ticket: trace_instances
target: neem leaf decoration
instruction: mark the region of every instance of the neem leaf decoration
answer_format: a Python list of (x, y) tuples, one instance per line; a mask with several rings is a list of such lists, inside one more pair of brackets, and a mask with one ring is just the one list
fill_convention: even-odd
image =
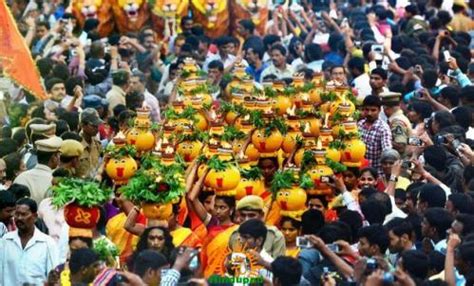
[(326, 92), (321, 95), (321, 100), (324, 102), (331, 101), (335, 101), (337, 99), (337, 95), (332, 91), (328, 92)]
[(314, 153), (310, 150), (305, 150), (303, 154), (303, 157), (301, 163), (302, 168), (307, 169), (309, 169), (317, 164), (317, 162), (314, 156)]
[(311, 82), (307, 82), (309, 83), (305, 83), (303, 87), (298, 88), (298, 91), (307, 92), (308, 92), (315, 88), (315, 84)]
[(263, 174), (260, 168), (258, 167), (253, 167), (249, 169), (240, 169), (241, 176), (246, 179), (251, 180), (257, 180), (263, 178)]
[(295, 175), (292, 171), (288, 170), (280, 171), (280, 170), (275, 173), (272, 181), (270, 190), (274, 197), (275, 195), (276, 197), (277, 192), (283, 189), (291, 188), (293, 185), (297, 183), (297, 180)]
[(329, 148), (338, 150), (342, 150), (346, 148), (346, 146), (343, 141), (339, 140), (335, 140), (329, 143)]
[(246, 138), (247, 135), (243, 132), (239, 130), (234, 126), (227, 126), (225, 129), (224, 133), (221, 137), (221, 140), (229, 142), (231, 142), (237, 139), (242, 139)]
[(267, 97), (272, 98), (276, 97), (277, 96), (277, 92), (271, 87), (270, 86), (266, 86), (264, 89), (264, 93)]
[(172, 108), (170, 107), (166, 109), (163, 113), (164, 117), (168, 120), (172, 120), (180, 118), (179, 117), (178, 113)]
[(183, 166), (180, 164), (172, 164), (168, 166), (160, 165), (148, 170), (141, 169), (130, 179), (128, 183), (119, 190), (126, 198), (137, 203), (141, 202), (165, 204), (170, 203), (180, 198), (185, 193), (184, 170)]
[(110, 157), (115, 159), (120, 158), (127, 156), (135, 157), (135, 156), (137, 152), (136, 147), (133, 145), (126, 144), (121, 146), (113, 145), (108, 145), (105, 151)]
[(329, 158), (326, 158), (326, 165), (332, 169), (335, 173), (339, 173), (343, 172), (347, 170), (347, 167), (344, 165)]
[(303, 174), (300, 178), (300, 187), (306, 190), (308, 190), (314, 188), (314, 183), (309, 174)]
[(100, 259), (101, 260), (106, 262), (111, 260), (114, 261), (115, 257), (119, 256), (120, 253), (119, 250), (115, 244), (109, 242), (104, 238), (100, 238), (96, 240), (95, 240), (93, 244), (93, 249), (98, 255)]
[(53, 196), (52, 199), (52, 205), (58, 208), (60, 208), (71, 202), (73, 202), (80, 206), (87, 207), (91, 207), (101, 205), (111, 199), (113, 195), (112, 189), (101, 186), (96, 182), (83, 180), (76, 178), (63, 178), (58, 185), (52, 187)]
[(250, 112), (250, 122), (257, 128), (263, 128), (265, 127), (265, 123), (262, 116), (263, 112), (259, 110), (255, 110)]
[(272, 131), (277, 130), (283, 135), (287, 133), (288, 131), (288, 127), (285, 122), (282, 118), (274, 118), (276, 119), (272, 119), (272, 120), (265, 129), (264, 135), (267, 137), (271, 135)]
[(229, 165), (229, 164), (220, 160), (219, 160), (218, 156), (214, 155), (208, 160), (207, 164), (209, 168), (209, 169), (217, 171), (222, 171), (226, 170)]
[(283, 94), (286, 95), (290, 96), (295, 94), (299, 91), (294, 87), (286, 87), (285, 89), (284, 87)]

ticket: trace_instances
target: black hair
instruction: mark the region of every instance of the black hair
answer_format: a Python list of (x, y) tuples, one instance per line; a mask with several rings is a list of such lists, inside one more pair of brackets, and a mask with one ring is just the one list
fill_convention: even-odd
[(59, 84), (64, 84), (64, 80), (60, 78), (53, 77), (53, 78), (48, 79), (45, 83), (46, 90), (49, 92), (51, 91), (54, 86), (54, 85)]
[(436, 86), (436, 83), (438, 79), (438, 74), (436, 70), (432, 69), (426, 69), (428, 70), (424, 70), (422, 77), (423, 86), (428, 89), (430, 89)]
[(429, 258), (426, 254), (421, 251), (417, 250), (408, 250), (401, 253), (402, 263), (403, 269), (413, 278), (422, 280), (426, 279), (428, 274), (429, 268)]
[(447, 86), (441, 90), (440, 95), (448, 101), (452, 107), (458, 106), (459, 104), (459, 94), (460, 92), (458, 88), (451, 86)]
[(219, 60), (215, 60), (211, 61), (208, 65), (208, 69), (217, 69), (221, 72), (225, 71), (224, 70), (224, 66), (223, 63)]
[(4, 157), (3, 158), (6, 164), (6, 171), (5, 169), (6, 175), (6, 179), (9, 180), (13, 181), (15, 179), (16, 175), (16, 174), (20, 169), (22, 158), (17, 152), (14, 152), (9, 154)]
[(17, 142), (17, 146), (22, 146), (26, 141), (24, 140), (27, 140), (26, 133), (26, 132), (25, 128), (21, 127), (22, 128), (19, 128), (13, 133), (12, 138), (14, 140)]
[(50, 160), (56, 153), (57, 152), (47, 152), (36, 150), (37, 160), (39, 164), (48, 165), (48, 164)]
[(243, 28), (244, 28), (249, 31), (250, 34), (253, 34), (255, 29), (255, 25), (251, 19), (243, 19), (238, 22)]
[(136, 274), (141, 277), (145, 277), (144, 276), (148, 269), (156, 270), (168, 264), (167, 258), (162, 254), (156, 251), (150, 250), (144, 250), (139, 253), (135, 260), (133, 271)]
[(405, 234), (408, 235), (409, 238), (412, 239), (414, 234), (414, 229), (411, 223), (404, 221), (402, 221), (402, 223), (398, 225), (393, 226), (390, 230), (394, 233), (393, 234), (399, 237), (400, 237)]
[(385, 253), (389, 245), (389, 238), (387, 230), (381, 225), (379, 224), (372, 224), (374, 225), (367, 226), (360, 229), (358, 233), (358, 237), (361, 238), (366, 238), (370, 245), (377, 245), (379, 248), (381, 254)]
[(362, 196), (366, 198), (367, 199), (374, 194), (378, 192), (374, 187), (365, 187), (360, 191), (359, 196)]
[(444, 270), (444, 263), (445, 257), (441, 252), (437, 251), (432, 251), (428, 254), (429, 262), (429, 269), (436, 273), (439, 273)]
[(386, 214), (387, 214), (387, 210), (383, 203), (377, 200), (372, 199), (368, 199), (361, 204), (361, 210), (366, 220), (371, 224), (381, 224), (384, 222)]
[(446, 238), (446, 232), (451, 226), (453, 221), (453, 217), (451, 215), (446, 209), (439, 207), (434, 207), (432, 208), (428, 208), (425, 213), (424, 217), (429, 224), (436, 229), (438, 235), (440, 239), (442, 239)]
[(260, 246), (263, 246), (263, 242), (265, 241), (267, 233), (267, 229), (265, 225), (261, 220), (257, 219), (251, 219), (246, 221), (239, 226), (238, 231), (240, 235), (248, 235), (255, 239), (262, 238), (262, 245)]
[(414, 101), (410, 106), (410, 109), (414, 110), (414, 111), (420, 115), (422, 119), (430, 118), (432, 113), (433, 113), (433, 109), (431, 105), (427, 103), (418, 101)]
[(16, 203), (16, 199), (13, 193), (9, 191), (1, 191), (0, 194), (0, 210), (2, 210), (8, 207), (15, 207)]
[(142, 107), (143, 105), (144, 98), (144, 94), (140, 92), (136, 91), (131, 91), (127, 93), (126, 98), (126, 105), (129, 109), (134, 111), (137, 109)]
[(417, 15), (419, 14), (419, 10), (417, 5), (415, 4), (410, 4), (405, 7), (405, 11), (413, 15)]
[(325, 195), (308, 195), (306, 200), (306, 204), (308, 204), (310, 200), (315, 199), (319, 199), (323, 205), (325, 207), (323, 208), (328, 208), (328, 201)]
[(392, 208), (390, 196), (387, 193), (383, 192), (378, 192), (369, 197), (369, 199), (373, 199), (378, 201), (381, 202), (386, 210), (385, 216), (386, 214), (386, 216), (392, 213)]
[(55, 121), (56, 127), (56, 131), (55, 135), (59, 137), (65, 132), (70, 131), (68, 123), (65, 120), (59, 119)]
[(457, 124), (463, 128), (465, 132), (466, 131), (468, 130), (470, 126), (473, 119), (474, 110), (471, 108), (463, 106), (459, 106), (453, 110), (452, 113), (454, 116)]
[(17, 206), (22, 205), (27, 205), (32, 213), (36, 213), (38, 209), (37, 204), (35, 201), (30, 198), (20, 198), (16, 203)]
[(316, 234), (323, 227), (325, 223), (323, 214), (318, 210), (312, 209), (310, 209), (305, 211), (302, 215), (301, 226), (301, 231), (303, 235), (312, 234)]
[(463, 229), (461, 235), (464, 236), (474, 232), (474, 215), (470, 214), (458, 214), (455, 218), (455, 220), (460, 222), (463, 226)]
[(79, 113), (76, 111), (72, 111), (68, 112), (63, 112), (60, 114), (58, 114), (58, 118), (67, 122), (69, 127), (70, 131), (78, 131), (79, 123)]
[(376, 107), (381, 108), (382, 104), (381, 99), (377, 96), (370, 95), (366, 97), (365, 97), (362, 105), (365, 107), (369, 106), (373, 106)]
[(121, 70), (119, 70), (112, 73), (112, 76), (113, 84), (118, 86), (122, 86), (128, 83), (130, 76), (130, 75), (127, 71)]
[(67, 65), (62, 63), (59, 63), (55, 64), (52, 71), (52, 75), (53, 77), (61, 79), (63, 82), (64, 84), (69, 77), (69, 70)]
[(271, 47), (270, 51), (277, 50), (284, 56), (288, 55), (287, 54), (287, 51), (285, 47), (283, 45), (279, 44), (276, 44)]
[(272, 34), (268, 34), (270, 35), (266, 35), (263, 37), (263, 41), (264, 45), (267, 50), (270, 50), (270, 47), (275, 43), (281, 41), (281, 38), (279, 36)]
[(474, 212), (474, 207), (472, 198), (468, 195), (463, 193), (451, 193), (453, 194), (449, 195), (448, 199), (452, 204), (455, 209), (461, 213), (468, 213), (473, 214)]
[(311, 44), (306, 45), (304, 51), (305, 60), (308, 62), (316, 61), (317, 60), (321, 60), (323, 57), (323, 53), (320, 45), (313, 43), (309, 43)]
[(13, 183), (8, 189), (8, 191), (12, 193), (15, 197), (15, 201), (17, 201), (22, 198), (29, 197), (31, 196), (30, 190), (26, 186), (21, 184)]
[(426, 202), (428, 206), (428, 208), (438, 207), (442, 208), (445, 206), (446, 200), (446, 195), (444, 191), (440, 186), (429, 183), (422, 185), (418, 196), (418, 200), (421, 202)]
[[(350, 210), (346, 210), (339, 214), (339, 221), (346, 223), (350, 228), (351, 230), (351, 235), (353, 239), (357, 237), (357, 233), (359, 229), (363, 226), (363, 222), (362, 218), (358, 212), (356, 211)], [(351, 243), (355, 242), (354, 240), (349, 242), (351, 242)]]
[(280, 281), (281, 285), (290, 286), (295, 285), (299, 285), (303, 271), (301, 263), (296, 259), (292, 257), (284, 256), (279, 256), (271, 263), (271, 267), (274, 278), (276, 278)]
[(365, 69), (365, 62), (363, 58), (357, 57), (353, 57), (348, 63), (348, 68), (351, 69), (355, 69), (361, 73), (363, 73)]
[(386, 70), (382, 68), (376, 67), (378, 68), (376, 68), (371, 71), (371, 75), (379, 75), (383, 80), (387, 80), (388, 76), (388, 74)]
[(222, 196), (216, 195), (215, 200), (222, 200), (231, 210), (235, 211), (236, 204), (235, 202), (235, 198), (231, 196)]
[(215, 44), (219, 47), (221, 47), (231, 43), (233, 43), (233, 41), (232, 37), (228, 36), (221, 36), (215, 40)]
[(82, 268), (86, 268), (88, 267), (99, 260), (99, 256), (96, 252), (91, 249), (87, 248), (81, 248), (83, 249), (78, 249), (73, 251), (71, 254), (69, 262), (69, 268), (72, 275), (73, 275), (79, 272)]
[(89, 247), (87, 248), (92, 248), (93, 246), (93, 239), (91, 237), (75, 236), (69, 236), (69, 240), (68, 243), (71, 244), (71, 242), (75, 240), (79, 240), (85, 243)]
[(68, 131), (69, 132), (65, 132), (60, 136), (62, 140), (65, 140), (70, 139), (75, 140), (80, 142), (82, 141), (82, 137), (76, 132)]
[(279, 223), (281, 228), (285, 222), (290, 222), (296, 229), (300, 230), (301, 228), (302, 222), (299, 221), (291, 217), (287, 216), (282, 216)]
[[(321, 228), (317, 234), (326, 244), (329, 244), (334, 242), (338, 240), (343, 240), (350, 241), (350, 227), (346, 224), (341, 222), (341, 224), (337, 222), (333, 222), (325, 224), (322, 228)], [(346, 226), (342, 226), (343, 223)]]
[(426, 148), (423, 152), (424, 159), (426, 164), (434, 168), (438, 171), (442, 171), (446, 169), (448, 156), (447, 158), (447, 153), (443, 147), (438, 145), (427, 146)]
[(39, 71), (42, 78), (46, 78), (49, 77), (53, 68), (53, 65), (54, 63), (51, 58), (47, 57), (46, 58), (42, 58), (36, 61), (36, 66), (37, 66)]

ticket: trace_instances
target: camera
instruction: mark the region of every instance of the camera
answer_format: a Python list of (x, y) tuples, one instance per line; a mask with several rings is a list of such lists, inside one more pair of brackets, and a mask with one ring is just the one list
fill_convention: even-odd
[(332, 244), (327, 244), (327, 246), (332, 252), (336, 252), (335, 253), (340, 251), (339, 247), (340, 246), (334, 243), (330, 243)]
[(192, 258), (189, 263), (189, 269), (193, 271), (199, 268), (199, 251), (198, 249), (194, 249), (191, 255)]
[(371, 51), (375, 52), (376, 53), (380, 53), (380, 54), (384, 52), (384, 46), (382, 45), (372, 45), (371, 47)]
[(461, 142), (457, 139), (455, 139), (452, 141), (452, 145), (455, 151), (456, 149), (456, 152), (461, 145)]
[(376, 260), (372, 258), (368, 258), (370, 259), (367, 259), (366, 264), (366, 271), (370, 271), (371, 272), (377, 269), (378, 268), (378, 264)]
[(434, 143), (437, 145), (442, 145), (446, 143), (446, 138), (442, 135), (437, 135), (435, 138)]
[(321, 178), (320, 178), (322, 183), (329, 183), (331, 179), (329, 176), (321, 176)]
[(412, 162), (408, 160), (404, 160), (402, 163), (402, 167), (406, 169), (413, 169), (413, 167), (414, 167)]
[(408, 140), (408, 144), (412, 146), (422, 146), (423, 144), (423, 143), (420, 138), (416, 137), (409, 137)]
[(301, 248), (309, 248), (313, 247), (313, 245), (306, 236), (298, 236), (296, 239), (296, 245)]

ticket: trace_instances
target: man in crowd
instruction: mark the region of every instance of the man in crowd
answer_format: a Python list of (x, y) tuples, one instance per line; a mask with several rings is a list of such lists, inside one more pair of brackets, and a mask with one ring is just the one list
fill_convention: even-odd
[(266, 76), (273, 75), (278, 79), (291, 78), (294, 72), (290, 65), (286, 63), (287, 57), (287, 51), (285, 47), (277, 44), (273, 46), (270, 50), (272, 64), (263, 70), (261, 77), (261, 81), (264, 81)]

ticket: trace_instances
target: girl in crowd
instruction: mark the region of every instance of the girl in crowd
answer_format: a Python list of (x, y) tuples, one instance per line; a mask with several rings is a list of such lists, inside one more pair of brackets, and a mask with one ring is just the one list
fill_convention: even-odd
[(300, 235), (301, 229), (301, 222), (294, 219), (290, 217), (283, 216), (280, 221), (280, 229), (284, 236), (285, 237), (286, 251), (285, 255), (297, 258), (301, 249), (296, 245), (296, 238)]

